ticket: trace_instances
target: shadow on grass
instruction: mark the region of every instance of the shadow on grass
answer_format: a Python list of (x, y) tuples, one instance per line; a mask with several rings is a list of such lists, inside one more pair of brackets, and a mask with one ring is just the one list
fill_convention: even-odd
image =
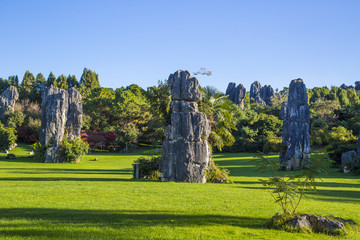
[(104, 174), (132, 174), (132, 169), (83, 169), (51, 168), (0, 168), (0, 170), (6, 170), (12, 173), (27, 174), (86, 174), (86, 175), (90, 174), (95, 174), (99, 175)]
[(70, 181), (89, 182), (107, 182), (111, 181), (116, 182), (142, 182), (144, 183), (149, 182), (154, 182), (156, 181), (152, 181), (143, 179), (123, 178), (86, 178), (66, 177), (12, 177), (9, 177), (5, 178), (0, 178), (0, 182), (3, 181), (15, 181), (13, 182), (20, 181), (34, 181), (38, 182), (39, 181), (47, 182), (52, 181)]
[(4, 157), (0, 157), (0, 162), (4, 162), (19, 163), (40, 163), (39, 161), (32, 156), (18, 156), (14, 159), (7, 159)]
[[(260, 229), (269, 219), (226, 215), (213, 215), (209, 214), (203, 215), (198, 215), (166, 211), (127, 211), (105, 210), (90, 210), (68, 209), (36, 208), (9, 208), (7, 209), (0, 209), (0, 219), (2, 222), (0, 225), (0, 235), (17, 237), (21, 236), (28, 237), (58, 236), (66, 234), (79, 236), (86, 233), (89, 234), (89, 227), (120, 229), (122, 227), (153, 226), (170, 227), (216, 226), (220, 225), (227, 226), (236, 226), (248, 228)], [(68, 232), (64, 232), (66, 226), (77, 227), (77, 223), (79, 228)], [(39, 220), (45, 229), (38, 229)], [(35, 222), (23, 223), (21, 220), (29, 220)], [(96, 234), (106, 234), (101, 232)], [(20, 224), (16, 222), (20, 220)]]

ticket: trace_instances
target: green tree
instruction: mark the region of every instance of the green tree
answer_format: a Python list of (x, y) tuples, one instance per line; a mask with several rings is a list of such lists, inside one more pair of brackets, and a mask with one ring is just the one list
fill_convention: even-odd
[(140, 133), (135, 124), (131, 123), (127, 123), (120, 127), (116, 132), (116, 140), (118, 144), (122, 144), (126, 146), (125, 147), (124, 151), (127, 152), (129, 149), (129, 145), (132, 144), (136, 143), (138, 137)]
[(237, 119), (235, 114), (239, 111), (240, 108), (229, 100), (227, 96), (224, 95), (214, 87), (207, 86), (207, 87), (201, 89), (203, 97), (199, 104), (199, 110), (205, 113), (210, 122), (211, 126), (211, 132), (208, 140), (211, 146), (215, 147), (221, 151), (224, 146), (230, 146), (236, 141), (232, 134), (232, 131), (237, 129), (236, 128)]
[(69, 88), (73, 87), (77, 88), (79, 87), (79, 83), (75, 75), (68, 75), (67, 79), (67, 83)]
[(69, 86), (68, 85), (67, 78), (62, 74), (57, 78), (56, 82), (56, 86), (59, 88), (63, 89), (68, 90)]
[(18, 87), (19, 85), (19, 83), (18, 76), (16, 75), (12, 76), (9, 76), (8, 80), (8, 84), (11, 86), (13, 86)]
[(56, 78), (55, 76), (51, 71), (47, 79), (46, 86), (47, 87), (48, 87), (52, 86), (57, 87), (56, 84)]
[(0, 78), (0, 93), (1, 93), (6, 90), (9, 86), (8, 81), (6, 79)]
[(85, 68), (84, 69), (79, 83), (80, 85), (80, 92), (84, 98), (85, 98), (90, 95), (93, 89), (101, 88), (100, 87), (100, 86), (98, 74), (89, 69)]
[(26, 99), (35, 100), (34, 98), (34, 94), (36, 94), (36, 81), (34, 75), (28, 71), (26, 71), (24, 75), (23, 80), (19, 88), (19, 99), (23, 100)]

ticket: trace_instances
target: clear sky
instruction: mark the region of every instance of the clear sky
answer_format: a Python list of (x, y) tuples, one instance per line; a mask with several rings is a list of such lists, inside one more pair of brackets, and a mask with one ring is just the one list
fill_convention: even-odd
[(115, 88), (135, 83), (145, 88), (157, 84), (157, 80), (163, 80), (176, 70), (181, 69), (193, 72), (203, 67), (213, 72), (212, 77), (199, 77), (201, 86), (212, 85), (224, 92), (229, 82), (242, 83), (249, 91), (251, 82), (258, 80), (262, 85), (270, 84), (275, 88), (281, 89), (289, 84), (292, 79), (301, 77), (309, 89), (316, 86), (350, 84), (360, 80), (360, 0), (286, 0), (282, 1), (272, 0), (218, 0), (164, 0), (92, 1), (72, 0), (68, 1), (10, 0), (0, 0), (0, 77), (6, 78), (10, 75), (19, 75), (20, 81), (27, 69), (35, 75), (41, 71), (46, 78), (51, 70), (57, 76), (61, 74), (75, 74), (79, 80), (84, 67), (90, 68), (99, 74), (101, 86)]

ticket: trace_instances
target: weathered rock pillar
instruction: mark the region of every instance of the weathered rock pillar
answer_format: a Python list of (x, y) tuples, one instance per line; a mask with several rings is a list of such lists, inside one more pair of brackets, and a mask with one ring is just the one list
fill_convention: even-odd
[(280, 154), (280, 162), (285, 170), (289, 170), (301, 167), (306, 166), (306, 160), (310, 156), (307, 154), (311, 152), (310, 143), (310, 137), (309, 133), (310, 125), (310, 112), (308, 102), (308, 97), (305, 84), (304, 84), (302, 79), (299, 78), (291, 81), (289, 88), (288, 102), (282, 104), (282, 108), (280, 114), (283, 119), (283, 127), (282, 142), (286, 148)]
[(230, 100), (235, 104), (239, 106), (243, 109), (244, 107), (244, 100), (246, 95), (246, 91), (245, 87), (241, 84), (238, 85), (238, 87), (235, 83), (231, 82), (228, 86), (225, 94), (229, 96), (229, 100)]
[(166, 139), (163, 144), (161, 168), (162, 176), (162, 181), (190, 182), (193, 183), (206, 183), (205, 172), (209, 164), (210, 156), (210, 151), (207, 140), (210, 133), (210, 124), (204, 113), (199, 112), (197, 103), (202, 97), (199, 87), (198, 81), (195, 77), (191, 77), (189, 72), (180, 70), (170, 75), (168, 81), (171, 93), (172, 105), (171, 124), (166, 127)]
[(5, 112), (8, 110), (13, 111), (14, 109), (15, 104), (19, 97), (19, 94), (16, 87), (14, 86), (9, 86), (0, 96), (0, 118), (4, 117)]
[(51, 86), (51, 87), (46, 88), (42, 95), (42, 101), (41, 128), (40, 141), (42, 146), (46, 146), (45, 161), (47, 163), (55, 163), (63, 161), (59, 155), (60, 145), (66, 130), (67, 134), (66, 138), (73, 139), (79, 137), (82, 124), (82, 106), (80, 93), (74, 88), (69, 89), (68, 91)]
[(250, 98), (254, 99), (255, 103), (259, 103), (255, 101), (255, 100), (259, 98), (255, 98), (259, 95), (262, 88), (261, 84), (259, 83), (261, 82), (256, 81), (252, 83), (250, 87)]
[(266, 85), (262, 87), (260, 91), (260, 95), (261, 99), (265, 102), (265, 104), (269, 106), (270, 104), (271, 106), (271, 98), (274, 94), (274, 89), (270, 86), (272, 85)]

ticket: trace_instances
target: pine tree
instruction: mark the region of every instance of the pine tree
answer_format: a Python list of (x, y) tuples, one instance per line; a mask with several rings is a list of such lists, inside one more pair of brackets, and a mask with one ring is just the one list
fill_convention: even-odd
[(74, 87), (78, 88), (79, 86), (79, 82), (77, 80), (76, 76), (74, 75), (71, 76), (70, 74), (67, 78), (67, 83), (69, 88)]
[(24, 75), (23, 80), (19, 88), (19, 99), (27, 99), (34, 100), (30, 98), (32, 98), (32, 94), (36, 92), (36, 81), (34, 75), (28, 71), (26, 71)]
[(56, 79), (55, 75), (51, 72), (50, 73), (47, 80), (46, 85), (46, 87), (55, 86), (56, 88)]
[(67, 79), (63, 74), (61, 75), (57, 78), (56, 83), (57, 87), (63, 89), (67, 90), (69, 88), (67, 80)]
[(97, 74), (89, 69), (85, 68), (84, 67), (83, 73), (80, 80), (80, 85), (84, 86), (88, 89), (92, 89), (99, 88), (100, 86), (99, 81), (98, 74)]

